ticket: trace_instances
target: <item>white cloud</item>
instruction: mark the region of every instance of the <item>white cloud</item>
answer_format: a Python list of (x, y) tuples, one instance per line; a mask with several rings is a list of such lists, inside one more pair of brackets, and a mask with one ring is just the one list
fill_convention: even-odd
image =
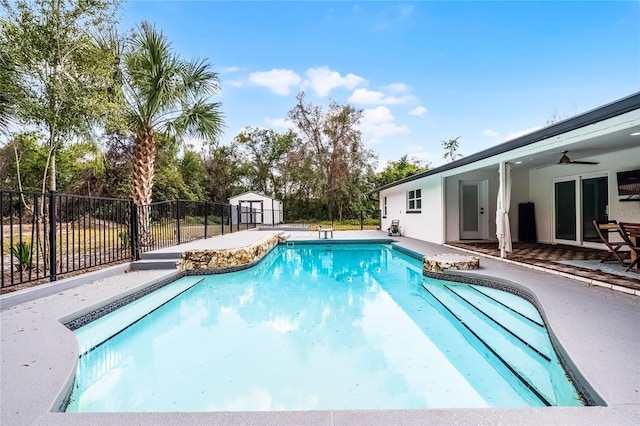
[(373, 140), (378, 140), (385, 136), (396, 134), (410, 133), (410, 129), (404, 125), (399, 126), (395, 123), (395, 119), (388, 107), (380, 106), (376, 108), (363, 111), (363, 115), (359, 127), (362, 133), (365, 134), (370, 135)]
[(423, 106), (420, 106), (416, 107), (410, 111), (409, 112), (410, 115), (419, 116), (421, 116), (427, 112), (427, 109)]
[(402, 5), (404, 6), (400, 6), (400, 19), (406, 19), (410, 17), (413, 13), (414, 9), (413, 5)]
[(411, 101), (413, 97), (409, 95), (399, 97), (397, 96), (390, 96), (386, 95), (382, 92), (369, 90), (364, 88), (361, 88), (354, 91), (347, 101), (350, 102), (365, 105), (391, 105), (404, 104)]
[(286, 130), (295, 127), (293, 123), (289, 120), (285, 118), (277, 118), (273, 119), (269, 118), (265, 118), (265, 123), (269, 125), (272, 128), (277, 128)]
[(385, 88), (388, 92), (395, 93), (404, 93), (409, 91), (409, 87), (405, 84), (401, 83), (393, 83), (391, 84), (386, 86)]
[(316, 94), (320, 96), (326, 96), (335, 88), (343, 87), (352, 90), (358, 86), (366, 83), (368, 80), (353, 74), (348, 74), (345, 76), (340, 75), (340, 73), (333, 71), (325, 65), (324, 67), (315, 68), (311, 68), (306, 71), (307, 80), (304, 81), (304, 87), (311, 87)]
[(291, 70), (281, 69), (273, 69), (266, 72), (254, 72), (249, 75), (249, 81), (260, 86), (267, 87), (277, 94), (282, 95), (290, 95), (291, 87), (298, 85), (301, 81), (301, 77)]
[(486, 129), (482, 131), (482, 134), (485, 136), (494, 138), (499, 137), (500, 133), (496, 131), (490, 129)]
[(242, 87), (244, 83), (238, 80), (226, 80), (223, 85), (227, 85), (233, 87)]
[(223, 73), (231, 73), (240, 71), (240, 68), (236, 66), (231, 66), (227, 67), (223, 67), (220, 72)]

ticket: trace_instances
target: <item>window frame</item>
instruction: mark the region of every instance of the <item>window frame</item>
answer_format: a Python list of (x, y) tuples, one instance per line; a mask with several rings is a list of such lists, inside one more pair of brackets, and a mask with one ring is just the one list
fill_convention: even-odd
[(421, 213), (422, 203), (422, 199), (421, 188), (415, 188), (417, 189), (408, 190), (406, 193), (406, 198), (407, 202), (406, 207), (406, 213)]
[(388, 213), (387, 206), (387, 196), (384, 196), (383, 201), (383, 218), (386, 218), (387, 216), (387, 211)]

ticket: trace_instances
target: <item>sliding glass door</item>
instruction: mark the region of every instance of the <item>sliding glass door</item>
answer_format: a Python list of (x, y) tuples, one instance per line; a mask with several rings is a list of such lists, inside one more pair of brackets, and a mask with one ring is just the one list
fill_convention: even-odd
[(561, 240), (576, 241), (577, 237), (577, 229), (576, 225), (577, 221), (576, 212), (576, 180), (555, 182), (555, 240)]
[(554, 241), (560, 243), (574, 244), (593, 243), (600, 242), (593, 226), (593, 220), (607, 220), (608, 208), (608, 179), (607, 175), (601, 174), (597, 175), (577, 176), (570, 178), (555, 179), (554, 184)]
[(601, 243), (593, 225), (593, 219), (600, 221), (607, 220), (608, 214), (608, 181), (607, 176), (584, 179), (582, 181), (582, 229), (583, 241), (590, 242)]

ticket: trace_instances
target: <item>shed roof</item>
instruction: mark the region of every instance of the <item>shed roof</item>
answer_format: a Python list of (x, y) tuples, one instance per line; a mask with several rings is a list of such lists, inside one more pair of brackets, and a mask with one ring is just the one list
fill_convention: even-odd
[(229, 197), (229, 200), (239, 198), (245, 197), (248, 195), (255, 195), (275, 200), (276, 201), (281, 201), (275, 198), (258, 192), (252, 191), (246, 191), (246, 192), (236, 195)]

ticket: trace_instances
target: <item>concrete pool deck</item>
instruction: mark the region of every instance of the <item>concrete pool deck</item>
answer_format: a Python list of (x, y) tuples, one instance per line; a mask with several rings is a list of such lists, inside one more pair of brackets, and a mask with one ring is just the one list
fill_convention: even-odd
[[(594, 392), (608, 406), (505, 409), (496, 408), (476, 409), (373, 410), (257, 412), (167, 413), (63, 413), (55, 412), (73, 378), (78, 354), (78, 346), (74, 335), (62, 323), (114, 300), (177, 274), (176, 270), (149, 270), (126, 272), (126, 265), (0, 296), (0, 412), (1, 425), (56, 424), (265, 424), (292, 425), (311, 424), (334, 425), (467, 424), (640, 424), (640, 297), (619, 292), (530, 268), (481, 257), (480, 269), (473, 272), (474, 276), (493, 278), (502, 282), (512, 282), (534, 295), (551, 332), (561, 343), (561, 351), (570, 358), (577, 377), (584, 377)], [(203, 248), (240, 248), (275, 233), (271, 231), (244, 231), (165, 249), (169, 252)], [(461, 253), (451, 248), (402, 237), (394, 237), (397, 245), (422, 254)], [(387, 239), (386, 233), (379, 231), (335, 231), (334, 240)], [(317, 232), (301, 231), (286, 231), (289, 241), (318, 240)]]

